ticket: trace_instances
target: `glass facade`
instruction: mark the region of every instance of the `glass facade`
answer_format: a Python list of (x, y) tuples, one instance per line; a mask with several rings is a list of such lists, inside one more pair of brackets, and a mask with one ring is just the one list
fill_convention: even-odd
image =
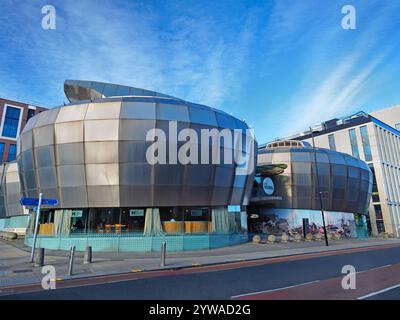
[(2, 160), (4, 152), (5, 144), (4, 143), (0, 143), (0, 162)]
[(41, 235), (55, 236), (60, 235), (67, 236), (71, 236), (79, 234), (87, 234), (100, 236), (107, 235), (143, 236), (150, 224), (158, 223), (160, 226), (160, 234), (167, 235), (192, 234), (226, 234), (241, 233), (244, 231), (241, 224), (240, 207), (233, 211), (226, 208), (192, 207), (163, 207), (157, 208), (157, 213), (152, 212), (153, 208), (84, 208), (68, 210), (48, 209), (44, 209), (41, 215), (40, 225), (46, 225), (46, 227), (42, 227)]
[(371, 147), (370, 144), (368, 134), (367, 126), (361, 126), (360, 129), (361, 137), (363, 146), (365, 161), (372, 161)]
[[(314, 235), (319, 234), (322, 236), (324, 232), (321, 211), (317, 210), (293, 209), (267, 208), (253, 208), (249, 211), (249, 233), (259, 234), (274, 235), (280, 236), (284, 233), (291, 236), (309, 234)], [(368, 236), (368, 231), (366, 217), (365, 215), (354, 215), (353, 213), (343, 212), (325, 211), (324, 215), (327, 232), (332, 235), (337, 235), (341, 238), (359, 238)]]
[(21, 110), (22, 109), (14, 107), (8, 106), (6, 108), (6, 112), (3, 125), (2, 135), (3, 137), (16, 138), (18, 134), (18, 130), (20, 118)]
[(360, 158), (359, 150), (357, 140), (356, 134), (356, 130), (353, 128), (351, 129), (349, 129), (349, 134), (351, 146), (352, 151), (352, 155), (357, 158)]
[(329, 134), (328, 136), (329, 146), (330, 150), (336, 151), (336, 145), (335, 138), (334, 134)]
[(16, 153), (17, 149), (15, 144), (10, 144), (9, 147), (8, 157), (7, 161), (14, 161), (16, 158)]

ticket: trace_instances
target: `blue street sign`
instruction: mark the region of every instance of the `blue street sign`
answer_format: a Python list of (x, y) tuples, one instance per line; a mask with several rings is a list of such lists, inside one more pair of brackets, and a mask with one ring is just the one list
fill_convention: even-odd
[[(20, 201), (21, 205), (30, 206), (37, 206), (39, 203), (39, 199), (37, 198), (21, 198)], [(42, 200), (41, 204), (43, 205), (54, 206), (58, 204), (58, 200), (56, 199), (50, 199), (42, 198)]]

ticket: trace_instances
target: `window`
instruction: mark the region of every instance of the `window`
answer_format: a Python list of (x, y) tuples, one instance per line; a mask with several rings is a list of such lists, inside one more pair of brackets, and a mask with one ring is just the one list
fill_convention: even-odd
[(398, 123), (396, 124), (395, 125), (396, 130), (400, 131), (400, 123)]
[(16, 158), (16, 145), (14, 144), (10, 144), (9, 149), (7, 161), (14, 161)]
[(367, 128), (366, 126), (361, 126), (360, 129), (361, 136), (364, 152), (365, 161), (372, 161), (371, 147), (370, 146)]
[(27, 116), (27, 121), (35, 115), (35, 110), (33, 109), (28, 109)]
[(356, 132), (354, 128), (353, 129), (349, 129), (350, 142), (351, 142), (352, 155), (357, 158), (360, 158), (358, 146), (357, 141)]
[(0, 143), (0, 163), (2, 161), (3, 155), (5, 144), (4, 143)]
[(329, 134), (331, 135), (328, 135), (329, 144), (329, 148), (334, 151), (336, 151), (336, 146), (334, 134)]
[(3, 137), (16, 138), (18, 134), (19, 121), (20, 117), (21, 109), (15, 107), (7, 106), (6, 107), (6, 112), (3, 125), (2, 135)]

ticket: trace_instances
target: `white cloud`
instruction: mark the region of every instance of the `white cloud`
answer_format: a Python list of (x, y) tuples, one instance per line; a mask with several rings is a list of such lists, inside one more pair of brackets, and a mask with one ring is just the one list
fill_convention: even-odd
[[(15, 32), (13, 47), (21, 54), (28, 58), (27, 73), (23, 76), (30, 83), (21, 83), (21, 78), (10, 79), (8, 71), (0, 72), (0, 83), (7, 79), (8, 85), (0, 85), (0, 95), (23, 95), (29, 98), (40, 96), (40, 100), (44, 102), (48, 99), (54, 104), (61, 103), (63, 98), (62, 83), (65, 78), (111, 82), (146, 88), (198, 102), (217, 106), (232, 95), (238, 94), (245, 78), (241, 79), (240, 74), (246, 68), (246, 59), (257, 21), (252, 9), (244, 13), (245, 18), (241, 25), (236, 25), (241, 31), (235, 42), (224, 39), (225, 31), (218, 26), (212, 17), (200, 13), (196, 15), (170, 15), (168, 23), (161, 26), (162, 12), (155, 13), (151, 8), (144, 4), (139, 6), (131, 3), (121, 6), (112, 1), (104, 1), (97, 5), (92, 1), (73, 2), (64, 1), (54, 5), (57, 11), (57, 30), (45, 31), (40, 28), (40, 4), (34, 3), (20, 5), (17, 11), (10, 10), (7, 21), (0, 22), (0, 27), (7, 32)], [(9, 21), (26, 21), (24, 29), (10, 26)], [(3, 52), (0, 57), (9, 58), (10, 52)], [(32, 83), (37, 87), (37, 91), (32, 92)], [(19, 57), (15, 57), (15, 62), (20, 61)]]

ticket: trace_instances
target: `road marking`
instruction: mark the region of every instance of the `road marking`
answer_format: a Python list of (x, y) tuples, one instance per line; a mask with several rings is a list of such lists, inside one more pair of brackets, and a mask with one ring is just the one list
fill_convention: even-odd
[(370, 272), (368, 271), (376, 270), (392, 266), (392, 264), (389, 264), (387, 265), (376, 267), (369, 269), (364, 270), (356, 272), (356, 273), (360, 274), (361, 273)]
[(301, 286), (313, 283), (316, 283), (320, 281), (321, 280), (316, 280), (308, 282), (307, 282), (291, 286), (284, 287), (273, 289), (262, 291), (248, 293), (232, 296), (229, 298), (233, 299), (246, 296), (255, 295), (257, 294), (268, 293), (283, 290)]
[(373, 292), (371, 293), (357, 298), (357, 300), (362, 300), (379, 294), (395, 289), (399, 287), (400, 287), (400, 284), (398, 284), (381, 290), (379, 291)]
[(143, 270), (139, 269), (132, 269), (131, 272), (137, 273), (135, 272), (140, 272)]

